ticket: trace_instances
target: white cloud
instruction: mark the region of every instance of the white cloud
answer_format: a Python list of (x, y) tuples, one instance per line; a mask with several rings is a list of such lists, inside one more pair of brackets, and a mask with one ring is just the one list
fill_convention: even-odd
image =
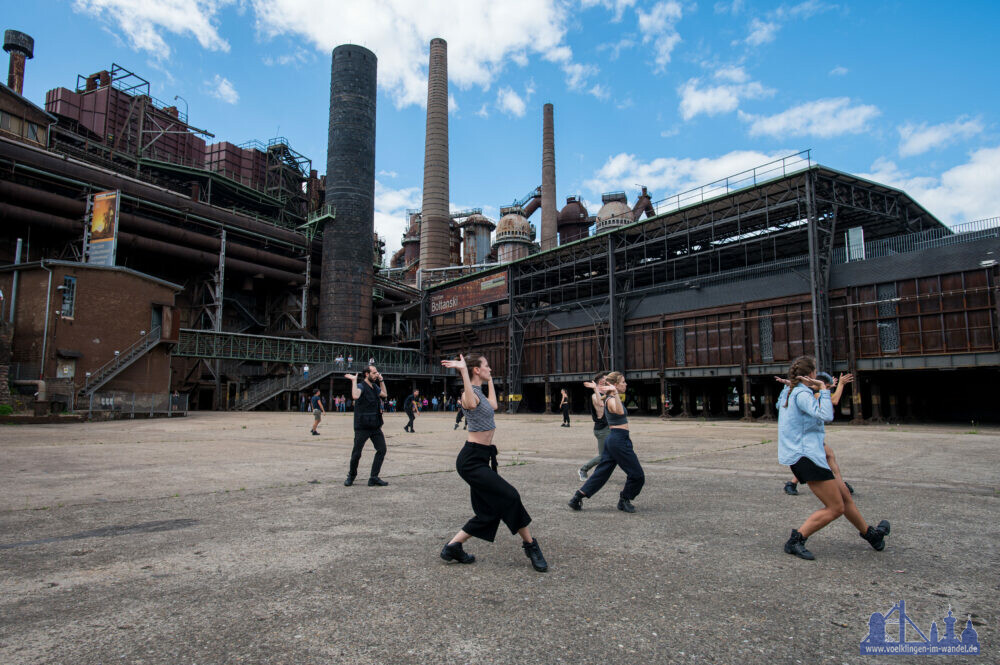
[(239, 100), (239, 95), (232, 83), (226, 78), (216, 74), (212, 81), (206, 81), (206, 85), (209, 86), (209, 95), (229, 104), (236, 104)]
[(953, 122), (934, 125), (907, 123), (897, 128), (900, 136), (899, 154), (904, 157), (914, 156), (935, 148), (940, 148), (961, 139), (973, 136), (983, 131), (985, 125), (978, 119), (959, 118)]
[(595, 84), (586, 92), (596, 98), (602, 100), (607, 100), (610, 96), (610, 91), (604, 86), (600, 84)]
[(621, 153), (610, 157), (585, 185), (597, 198), (600, 193), (618, 190), (632, 190), (637, 183), (649, 187), (654, 199), (661, 199), (677, 193), (701, 186), (788, 155), (792, 152), (787, 150), (768, 154), (756, 151), (734, 151), (716, 158), (689, 159), (679, 158), (657, 158), (647, 162), (633, 154)]
[(743, 0), (733, 0), (725, 2), (716, 2), (714, 6), (714, 12), (717, 14), (732, 13), (734, 16), (742, 11), (744, 2)]
[(569, 63), (563, 66), (563, 70), (566, 75), (566, 83), (569, 88), (576, 91), (583, 90), (586, 86), (588, 78), (599, 73), (597, 66), (578, 63)]
[(750, 46), (759, 46), (774, 41), (777, 33), (781, 26), (776, 22), (764, 21), (755, 18), (751, 22), (749, 29), (749, 33), (745, 41)]
[(843, 76), (847, 75), (849, 70), (845, 67), (841, 66), (835, 66), (829, 73), (830, 76)]
[(449, 114), (454, 114), (459, 110), (459, 106), (455, 98), (452, 94), (448, 94), (448, 108)]
[(406, 215), (406, 209), (420, 208), (422, 204), (422, 195), (420, 187), (413, 187), (394, 189), (385, 185), (376, 178), (375, 191), (375, 230), (386, 243), (386, 254), (385, 258), (387, 263), (394, 252), (401, 248), (401, 236), (407, 230), (408, 222)]
[(228, 52), (230, 48), (229, 44), (219, 33), (217, 25), (217, 15), (224, 6), (232, 4), (233, 0), (157, 0), (153, 2), (146, 0), (74, 0), (73, 10), (117, 24), (117, 28), (124, 34), (133, 49), (147, 51), (157, 58), (168, 59), (172, 51), (160, 33), (166, 32), (181, 36), (192, 35), (204, 49)]
[(613, 12), (612, 22), (618, 22), (622, 19), (624, 11), (628, 8), (632, 7), (636, 4), (636, 0), (581, 0), (581, 4), (584, 9), (587, 9), (597, 5), (600, 5)]
[(518, 117), (524, 117), (526, 110), (526, 103), (522, 97), (509, 86), (505, 86), (498, 90), (496, 106), (503, 112)]
[(487, 104), (484, 103), (479, 110), (475, 112), (475, 116), (476, 115), (484, 119), (490, 117), (487, 109)]
[(946, 223), (953, 224), (997, 216), (1000, 212), (1000, 146), (983, 148), (972, 152), (967, 162), (948, 169), (939, 176), (913, 176), (900, 170), (893, 162), (883, 159), (878, 160), (873, 164), (871, 173), (858, 175), (866, 178), (902, 189), (930, 212)]
[(675, 0), (667, 0), (656, 3), (648, 13), (641, 9), (637, 9), (640, 32), (643, 36), (643, 44), (652, 43), (655, 54), (655, 71), (662, 72), (670, 61), (673, 50), (680, 43), (681, 38), (675, 27), (682, 17), (683, 13), (681, 4)]
[(394, 171), (379, 170), (377, 175), (394, 179), (398, 177), (398, 173)]
[(818, 100), (802, 104), (772, 116), (751, 115), (740, 111), (739, 115), (742, 120), (750, 123), (750, 136), (768, 135), (773, 137), (800, 136), (813, 136), (821, 138), (828, 138), (850, 133), (860, 133), (866, 131), (871, 120), (880, 115), (880, 111), (873, 105), (858, 105), (852, 106), (850, 98), (843, 97)]
[(701, 114), (714, 115), (736, 111), (742, 99), (756, 99), (773, 95), (774, 91), (755, 81), (750, 81), (749, 77), (741, 67), (724, 67), (714, 72), (714, 79), (729, 82), (712, 85), (703, 85), (700, 78), (690, 79), (678, 88), (680, 99), (679, 110), (684, 120), (689, 120)]
[(570, 8), (560, 0), (465, 0), (460, 3), (444, 0), (409, 2), (402, 0), (344, 0), (335, 3), (310, 0), (250, 0), (255, 13), (257, 30), (265, 37), (285, 36), (304, 41), (326, 54), (341, 43), (356, 43), (371, 49), (378, 58), (378, 81), (380, 88), (389, 92), (398, 107), (426, 104), (426, 76), (429, 41), (439, 36), (448, 42), (448, 69), (450, 82), (462, 89), (475, 86), (485, 89), (492, 85), (509, 62), (524, 65), (532, 55), (561, 65), (572, 62), (572, 51), (564, 42), (571, 15)]

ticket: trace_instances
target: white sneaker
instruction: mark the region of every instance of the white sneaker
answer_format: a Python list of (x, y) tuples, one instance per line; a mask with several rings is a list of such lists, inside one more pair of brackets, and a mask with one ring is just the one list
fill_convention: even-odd
[(588, 476), (588, 473), (583, 468), (579, 468), (581, 469), (578, 469), (578, 474), (580, 481), (586, 481)]

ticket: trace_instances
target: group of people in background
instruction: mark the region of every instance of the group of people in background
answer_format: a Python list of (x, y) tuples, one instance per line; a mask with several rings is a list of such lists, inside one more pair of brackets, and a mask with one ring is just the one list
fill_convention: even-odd
[[(809, 537), (843, 515), (875, 551), (882, 551), (891, 526), (887, 519), (872, 527), (865, 521), (853, 499), (854, 490), (844, 481), (833, 451), (825, 441), (825, 423), (833, 420), (834, 407), (853, 378), (849, 373), (838, 378), (817, 371), (813, 358), (804, 356), (794, 360), (786, 377), (775, 377), (783, 386), (778, 402), (778, 461), (790, 468), (793, 480), (786, 482), (786, 493), (797, 494), (797, 486), (805, 483), (824, 506), (811, 514), (790, 536), (783, 549), (787, 553), (809, 561), (816, 557), (804, 546)], [(473, 536), (492, 543), (501, 522), (521, 538), (523, 550), (536, 571), (545, 572), (549, 567), (528, 527), (531, 520), (516, 489), (498, 474), (497, 448), (493, 443), (498, 396), (487, 359), (476, 352), (441, 364), (460, 373), (463, 391), (456, 405), (455, 430), (464, 418), (468, 437), (456, 460), (456, 471), (469, 486), (473, 515), (439, 553), (445, 561), (471, 564), (476, 558), (464, 550), (464, 544)], [(578, 468), (577, 475), (582, 483), (567, 503), (573, 511), (582, 511), (584, 499), (590, 500), (604, 487), (617, 467), (623, 470), (627, 478), (618, 495), (617, 510), (630, 514), (637, 512), (633, 503), (645, 485), (645, 475), (631, 439), (625, 398), (627, 383), (622, 372), (602, 372), (583, 384), (589, 390), (588, 409), (592, 418), (597, 455)], [(345, 375), (351, 382), (355, 436), (345, 486), (353, 486), (365, 444), (370, 440), (376, 450), (367, 483), (369, 487), (388, 485), (378, 476), (386, 453), (382, 414), (387, 395), (384, 381), (375, 364), (369, 364), (362, 373)], [(402, 403), (409, 420), (403, 430), (414, 433), (413, 424), (428, 400), (415, 389)], [(315, 435), (325, 407), (317, 388), (308, 402), (315, 416), (311, 432)], [(564, 419), (563, 426), (569, 426), (569, 394), (563, 388), (560, 406)]]

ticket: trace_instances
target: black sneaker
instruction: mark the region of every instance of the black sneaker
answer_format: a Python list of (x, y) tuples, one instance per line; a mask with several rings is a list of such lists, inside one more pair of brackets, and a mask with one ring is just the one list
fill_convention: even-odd
[(318, 431), (314, 430), (311, 430), (311, 434), (314, 435), (319, 435)]
[(462, 564), (472, 564), (475, 560), (475, 556), (464, 552), (462, 544), (457, 542), (445, 545), (440, 554), (441, 558), (447, 561), (456, 561)]
[(459, 425), (460, 424), (456, 423), (454, 425), (454, 430), (457, 430)]
[(383, 480), (378, 477), (371, 477), (368, 481), (368, 486), (386, 486), (389, 484)]
[(355, 476), (350, 474), (346, 477), (346, 478), (344, 482), (344, 486), (352, 486), (354, 482)]
[(784, 492), (789, 495), (798, 495), (797, 487), (797, 483), (790, 481), (786, 481), (784, 488)]
[(805, 546), (806, 538), (801, 535), (797, 530), (793, 529), (790, 537), (784, 546), (784, 551), (788, 554), (795, 555), (806, 560), (814, 560), (814, 556)]
[(617, 508), (621, 511), (628, 513), (632, 513), (637, 512), (635, 508), (628, 499), (620, 498)]
[(534, 569), (539, 572), (546, 572), (548, 568), (547, 562), (545, 560), (536, 539), (533, 539), (531, 543), (521, 543), (527, 557), (529, 558)]
[(852, 486), (846, 481), (844, 481), (844, 484), (849, 491), (850, 495), (854, 495), (855, 492)]
[(568, 503), (569, 507), (570, 507), (574, 510), (578, 511), (582, 509), (582, 499), (586, 497), (579, 491), (577, 491)]
[(884, 538), (890, 534), (890, 524), (888, 520), (882, 520), (877, 527), (873, 527), (869, 526), (866, 533), (859, 535), (864, 539), (877, 551), (884, 551), (885, 546)]

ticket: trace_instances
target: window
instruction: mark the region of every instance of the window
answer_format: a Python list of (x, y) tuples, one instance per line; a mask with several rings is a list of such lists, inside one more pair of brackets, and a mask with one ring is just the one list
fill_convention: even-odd
[(0, 111), (0, 129), (9, 130), (11, 129), (11, 115), (3, 111)]
[(73, 318), (75, 305), (75, 297), (76, 277), (70, 276), (64, 276), (63, 284), (60, 288), (62, 295), (62, 305), (60, 313), (63, 318)]
[(27, 125), (26, 138), (35, 142), (39, 142), (38, 133), (38, 126), (34, 123), (28, 122)]

